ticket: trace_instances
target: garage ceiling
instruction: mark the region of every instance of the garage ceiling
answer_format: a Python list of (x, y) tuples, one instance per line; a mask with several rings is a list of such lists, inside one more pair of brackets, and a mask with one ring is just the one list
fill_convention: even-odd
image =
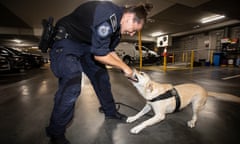
[[(158, 31), (162, 32), (164, 34), (170, 34), (173, 36), (177, 36), (189, 34), (231, 25), (239, 25), (240, 19), (240, 11), (237, 5), (237, 0), (137, 0), (111, 0), (115, 3), (119, 5), (130, 5), (137, 4), (141, 2), (150, 2), (154, 4), (154, 8), (149, 17), (149, 22), (145, 26), (142, 32), (143, 39), (148, 40), (153, 40), (154, 38), (150, 37), (151, 33)], [(0, 35), (1, 39), (13, 37), (21, 37), (33, 41), (30, 45), (36, 44), (41, 33), (41, 20), (50, 16), (53, 16), (55, 20), (69, 13), (75, 8), (82, 3), (86, 2), (88, 0), (73, 0), (69, 1), (65, 0), (40, 0), (36, 1), (30, 0), (23, 0), (19, 1), (13, 0), (1, 0), (0, 3)], [(223, 14), (227, 17), (220, 21), (215, 22), (207, 24), (202, 24), (198, 21), (204, 17), (209, 16), (214, 14)], [(1, 41), (2, 43), (7, 40)]]

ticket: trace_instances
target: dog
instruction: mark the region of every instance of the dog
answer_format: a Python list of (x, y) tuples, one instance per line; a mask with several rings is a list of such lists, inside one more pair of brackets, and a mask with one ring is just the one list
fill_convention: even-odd
[(240, 98), (236, 96), (229, 94), (210, 92), (206, 91), (203, 87), (197, 84), (191, 83), (186, 83), (178, 85), (173, 86), (172, 84), (162, 84), (151, 80), (150, 76), (145, 73), (140, 71), (134, 70), (134, 79), (129, 79), (136, 88), (140, 94), (146, 100), (146, 104), (142, 110), (135, 115), (127, 118), (126, 123), (132, 123), (138, 119), (142, 116), (146, 114), (152, 109), (155, 115), (149, 119), (134, 127), (129, 131), (133, 134), (137, 134), (147, 127), (155, 124), (165, 119), (165, 115), (182, 109), (192, 103), (192, 110), (193, 114), (191, 119), (187, 123), (188, 127), (192, 128), (195, 127), (198, 116), (199, 111), (203, 108), (206, 103), (208, 95), (224, 100), (237, 102), (240, 103)]

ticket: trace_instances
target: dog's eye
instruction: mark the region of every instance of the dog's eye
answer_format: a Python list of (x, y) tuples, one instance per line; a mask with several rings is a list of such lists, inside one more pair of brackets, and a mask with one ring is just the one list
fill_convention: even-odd
[(140, 75), (144, 75), (144, 73), (142, 72), (140, 72)]

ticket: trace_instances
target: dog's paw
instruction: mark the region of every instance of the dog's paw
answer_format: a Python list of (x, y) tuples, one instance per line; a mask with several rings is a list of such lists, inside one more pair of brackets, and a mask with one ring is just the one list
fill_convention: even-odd
[(133, 134), (137, 134), (141, 132), (144, 128), (143, 127), (142, 128), (140, 124), (139, 126), (137, 126), (131, 129), (130, 132)]
[(132, 117), (128, 117), (126, 121), (127, 123), (131, 123), (135, 121), (136, 119), (133, 115)]
[(195, 127), (195, 123), (197, 123), (193, 120), (189, 120), (191, 121), (188, 121), (187, 125), (189, 125), (187, 126), (191, 128)]

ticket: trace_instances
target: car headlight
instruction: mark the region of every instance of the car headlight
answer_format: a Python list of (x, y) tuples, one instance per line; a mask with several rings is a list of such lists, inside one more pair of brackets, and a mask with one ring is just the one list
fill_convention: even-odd
[(16, 61), (19, 61), (21, 59), (18, 57), (14, 57), (15, 62)]

